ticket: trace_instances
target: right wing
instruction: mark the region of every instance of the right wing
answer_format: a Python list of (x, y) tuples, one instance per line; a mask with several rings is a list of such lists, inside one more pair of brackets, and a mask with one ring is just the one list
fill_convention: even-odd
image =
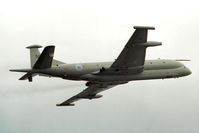
[(116, 85), (110, 85), (109, 83), (109, 85), (101, 83), (94, 83), (87, 88), (78, 94), (72, 97), (60, 104), (55, 105), (58, 106), (74, 106), (73, 102), (74, 103), (76, 101), (83, 99), (93, 99), (102, 97), (102, 95), (96, 95), (99, 93), (103, 91), (111, 88), (115, 86)]

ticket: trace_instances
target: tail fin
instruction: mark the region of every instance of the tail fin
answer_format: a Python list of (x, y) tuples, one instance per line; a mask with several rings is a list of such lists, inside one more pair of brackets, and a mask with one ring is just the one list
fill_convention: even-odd
[(32, 77), (35, 76), (36, 76), (36, 75), (30, 72), (27, 73), (20, 78), (19, 80), (24, 80), (28, 79), (29, 82), (32, 82)]
[(35, 69), (41, 69), (50, 68), (52, 66), (57, 66), (61, 64), (65, 64), (66, 63), (56, 60), (53, 59), (54, 51), (55, 46), (49, 46), (45, 47), (42, 53), (40, 54), (39, 50), (37, 49), (43, 47), (39, 45), (32, 45), (25, 48), (30, 49), (30, 57), (31, 69), (13, 69), (9, 71), (20, 72), (28, 72), (18, 80), (24, 80), (28, 79), (30, 83), (31, 81), (32, 83), (32, 77), (37, 75), (38, 73), (32, 71)]
[(33, 67), (40, 55), (40, 53), (38, 49), (39, 48), (43, 47), (39, 45), (32, 45), (25, 48), (30, 49), (30, 58), (31, 68), (33, 68)]
[(45, 47), (43, 51), (37, 60), (33, 67), (33, 69), (41, 69), (50, 68), (52, 64), (54, 54), (54, 50), (55, 46), (49, 46)]
[[(44, 49), (40, 56), (39, 53), (40, 55), (38, 48), (42, 47), (37, 45), (33, 45), (28, 47), (26, 47), (30, 49), (31, 66), (34, 69), (14, 69), (9, 71), (20, 72), (27, 72), (26, 74), (22, 76), (19, 80), (24, 80), (28, 79), (29, 82), (32, 82), (32, 77), (37, 75), (38, 74), (32, 71), (35, 69), (41, 69), (50, 68), (52, 64), (53, 59), (54, 51), (55, 46), (48, 46), (44, 48)], [(37, 60), (37, 56), (39, 56), (39, 57)]]
[[(38, 45), (32, 45), (25, 48), (30, 49), (30, 58), (31, 68), (33, 68), (33, 67), (40, 55), (40, 53), (38, 49), (38, 48), (42, 48), (42, 46)], [(52, 66), (57, 66), (61, 64), (65, 64), (66, 63), (53, 59), (52, 64)]]
[[(14, 69), (9, 71), (22, 72), (27, 72), (26, 74), (22, 76), (19, 80), (24, 80), (28, 79), (30, 83), (31, 81), (32, 83), (32, 77), (38, 75), (31, 70), (37, 69), (41, 69), (50, 68), (52, 64), (54, 54), (54, 50), (55, 46), (48, 46), (44, 48), (44, 49), (40, 56), (39, 53), (40, 55), (38, 48), (42, 47), (37, 45), (33, 45), (28, 47), (26, 47), (30, 49), (31, 66), (34, 69), (20, 69), (18, 70)], [(37, 57), (37, 56), (39, 56), (38, 60)]]

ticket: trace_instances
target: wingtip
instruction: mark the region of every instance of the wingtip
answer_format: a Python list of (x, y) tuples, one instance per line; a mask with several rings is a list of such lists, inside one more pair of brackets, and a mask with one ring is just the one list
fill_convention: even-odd
[(76, 104), (56, 104), (56, 106), (74, 106)]
[(56, 106), (60, 106), (60, 104), (56, 104)]

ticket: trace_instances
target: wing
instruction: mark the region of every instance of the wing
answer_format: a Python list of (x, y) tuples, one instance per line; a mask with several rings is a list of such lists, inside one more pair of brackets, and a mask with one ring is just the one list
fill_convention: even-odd
[(115, 61), (111, 66), (110, 68), (116, 69), (118, 71), (124, 69), (126, 70), (128, 68), (134, 68), (134, 71), (137, 71), (137, 69), (143, 69), (144, 61), (145, 63), (145, 58), (146, 48), (150, 46), (154, 46), (161, 45), (161, 42), (147, 42), (147, 34), (149, 29), (153, 30), (154, 29), (156, 28), (152, 27), (146, 27), (137, 26), (133, 27), (136, 29), (135, 31), (125, 46), (123, 50)]
[(77, 101), (81, 99), (93, 99), (102, 97), (102, 95), (96, 95), (99, 93), (103, 91), (111, 88), (115, 86), (115, 85), (108, 84), (98, 83), (91, 83), (91, 85), (87, 88), (78, 94), (74, 96), (60, 104), (55, 105), (58, 106), (74, 106), (73, 102)]

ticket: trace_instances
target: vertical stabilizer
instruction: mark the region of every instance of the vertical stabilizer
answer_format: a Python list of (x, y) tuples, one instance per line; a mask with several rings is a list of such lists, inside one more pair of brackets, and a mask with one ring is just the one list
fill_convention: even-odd
[(55, 46), (51, 45), (52, 46), (46, 46), (37, 60), (33, 67), (33, 69), (44, 69), (49, 68), (51, 67), (54, 55), (54, 52)]
[[(30, 49), (30, 58), (31, 68), (33, 68), (33, 67), (40, 55), (39, 49), (37, 48), (42, 48), (42, 46), (38, 45), (32, 45), (25, 48)], [(53, 59), (52, 64), (52, 66), (57, 66), (62, 64), (66, 64), (65, 63), (55, 59)]]
[(40, 53), (38, 49), (38, 48), (42, 48), (42, 46), (38, 45), (32, 45), (25, 48), (30, 49), (30, 58), (31, 68), (33, 68), (33, 67), (40, 55)]

